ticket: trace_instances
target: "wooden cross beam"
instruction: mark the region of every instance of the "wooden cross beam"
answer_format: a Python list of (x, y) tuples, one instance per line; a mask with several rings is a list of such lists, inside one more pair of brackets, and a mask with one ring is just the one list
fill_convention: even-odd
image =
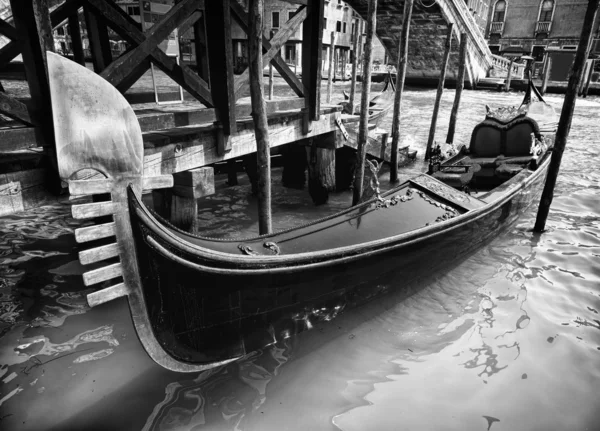
[[(263, 35), (262, 44), (264, 53), (263, 56), (263, 65), (271, 62), (276, 69), (296, 94), (300, 97), (304, 97), (305, 89), (302, 83), (291, 69), (287, 65), (281, 57), (279, 53), (281, 48), (295, 32), (307, 17), (307, 10), (303, 5), (290, 20), (284, 24), (270, 41)], [(231, 3), (231, 8), (234, 17), (244, 32), (249, 33), (248, 22), (248, 15), (240, 5), (235, 1)], [(248, 84), (249, 78), (249, 72), (247, 68), (243, 73), (236, 78), (235, 83), (235, 94), (238, 99)]]
[(18, 35), (16, 29), (10, 24), (4, 20), (0, 18), (0, 34), (4, 35), (5, 36), (14, 41), (18, 39)]
[(18, 100), (0, 91), (0, 113), (9, 117), (15, 120), (22, 122), (26, 124), (33, 124), (31, 119), (26, 105)]
[[(195, 72), (185, 65), (178, 65), (174, 59), (169, 57), (157, 46), (146, 47), (150, 52), (139, 51), (145, 55), (136, 54), (136, 58), (143, 57), (135, 68), (127, 73), (124, 68), (121, 74), (122, 79), (119, 83), (119, 69), (115, 70), (119, 65), (126, 62), (133, 63), (132, 58), (123, 56), (117, 60), (118, 64), (111, 64), (101, 75), (122, 92), (126, 91), (148, 68), (149, 59), (199, 101), (208, 107), (213, 107), (212, 97), (207, 83), (198, 76)], [(93, 8), (95, 12), (103, 16), (114, 30), (128, 42), (138, 46), (144, 43), (146, 36), (141, 30), (139, 25), (111, 0), (87, 0), (89, 5)], [(162, 20), (152, 28), (159, 26), (167, 19), (177, 13), (180, 7), (189, 7), (193, 0), (187, 0), (176, 5)], [(198, 19), (201, 15), (194, 11), (184, 18), (184, 22), (178, 24), (185, 24), (188, 19)], [(106, 77), (111, 76), (112, 81)]]

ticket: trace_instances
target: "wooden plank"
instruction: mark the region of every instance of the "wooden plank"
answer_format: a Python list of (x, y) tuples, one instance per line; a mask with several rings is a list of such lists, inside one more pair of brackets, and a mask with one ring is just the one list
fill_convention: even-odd
[(177, 173), (173, 175), (174, 182), (173, 189), (173, 193), (178, 196), (197, 199), (207, 195), (211, 195), (215, 193), (214, 173), (214, 168), (210, 167), (204, 167)]
[[(270, 41), (263, 36), (262, 41), (262, 50), (265, 51), (262, 58), (263, 64), (271, 63), (299, 97), (304, 97), (304, 87), (302, 83), (282, 59), (280, 55), (281, 48), (297, 30), (307, 16), (307, 10), (304, 6), (297, 10), (295, 15), (280, 28)], [(249, 33), (248, 22), (248, 15), (238, 3), (234, 2), (231, 4), (232, 14), (236, 21), (247, 34)], [(249, 72), (247, 68), (243, 73), (235, 78), (235, 93), (237, 99), (244, 92), (248, 85), (249, 79)]]
[(110, 265), (87, 272), (83, 274), (83, 281), (85, 286), (89, 286), (105, 281), (118, 277), (123, 275), (121, 263), (115, 263)]
[(118, 298), (129, 294), (129, 290), (124, 283), (119, 283), (119, 284), (106, 288), (97, 291), (87, 295), (87, 302), (90, 307), (94, 307), (100, 305), (104, 303)]
[(76, 13), (68, 17), (69, 32), (71, 39), (73, 52), (75, 61), (84, 66), (85, 66), (85, 59), (81, 36), (81, 32), (78, 14)]
[(114, 222), (113, 222), (103, 224), (86, 227), (75, 229), (75, 238), (77, 243), (83, 243), (99, 239), (115, 236), (116, 232), (116, 227)]
[(95, 15), (91, 9), (86, 5), (84, 8), (84, 14), (87, 32), (94, 70), (97, 74), (102, 72), (112, 63), (112, 55), (108, 35), (108, 28), (104, 19)]
[(224, 136), (229, 136), (236, 132), (235, 101), (233, 66), (233, 51), (231, 33), (231, 19), (230, 0), (216, 1), (205, 2), (206, 23), (206, 31), (210, 36), (208, 43), (208, 55), (212, 100), (216, 109), (217, 119), (223, 128)]
[(331, 104), (332, 91), (333, 87), (333, 82), (335, 71), (334, 62), (335, 40), (335, 31), (332, 31), (330, 37), (330, 41), (328, 61), (328, 77), (327, 82), (326, 103)]
[(198, 75), (206, 82), (210, 82), (209, 74), (206, 39), (205, 15), (194, 24), (194, 42), (196, 57), (196, 67)]
[(32, 120), (29, 114), (28, 108), (25, 104), (14, 98), (6, 94), (7, 93), (0, 92), (0, 113), (20, 122), (30, 125), (32, 124)]
[(72, 206), (72, 214), (73, 218), (78, 219), (87, 219), (91, 218), (114, 214), (116, 208), (114, 203), (110, 201), (105, 202), (101, 202), (82, 204)]
[(0, 153), (3, 153), (13, 151), (24, 150), (34, 148), (38, 146), (36, 139), (36, 132), (34, 127), (22, 127), (20, 128), (0, 129)]
[(88, 195), (110, 193), (114, 185), (113, 179), (108, 179), (96, 179), (74, 180), (69, 181), (69, 190), (70, 194), (78, 196), (83, 195)]
[(161, 176), (145, 177), (142, 180), (142, 186), (143, 190), (152, 190), (157, 189), (168, 188), (173, 187), (174, 183), (174, 179), (172, 175), (159, 175)]
[(18, 38), (18, 34), (15, 28), (10, 24), (4, 20), (0, 18), (0, 34), (1, 34), (14, 41), (19, 39)]
[(86, 250), (79, 252), (79, 260), (82, 265), (87, 265), (93, 263), (102, 261), (119, 255), (119, 248), (117, 243), (113, 243), (111, 244), (105, 245)]
[(319, 120), (320, 108), (321, 63), (322, 49), (322, 38), (324, 14), (325, 5), (323, 0), (310, 0), (310, 4), (307, 8), (307, 17), (303, 23), (302, 58), (302, 82), (305, 89), (306, 106), (308, 111), (308, 118), (310, 121)]
[(78, 10), (82, 7), (86, 0), (66, 0), (57, 6), (51, 11), (50, 16), (50, 20), (52, 28), (55, 28), (64, 23), (69, 17), (73, 15), (78, 14)]
[[(232, 136), (232, 150), (224, 155), (217, 155), (216, 142), (213, 132), (204, 132), (199, 134), (195, 140), (182, 143), (172, 143), (166, 146), (149, 149), (145, 150), (144, 165), (144, 171), (147, 176), (179, 172), (242, 156), (256, 151), (256, 144), (254, 130), (250, 124), (246, 127), (238, 127), (238, 133)], [(336, 112), (328, 112), (321, 115), (321, 120), (313, 123), (311, 130), (306, 136), (303, 132), (303, 121), (301, 113), (294, 113), (284, 117), (285, 121), (269, 121), (270, 148), (337, 130), (335, 119), (339, 114), (336, 107)]]

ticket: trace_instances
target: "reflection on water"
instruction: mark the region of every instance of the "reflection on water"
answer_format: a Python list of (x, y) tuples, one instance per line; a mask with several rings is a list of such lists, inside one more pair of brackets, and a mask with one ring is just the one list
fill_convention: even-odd
[[(297, 317), (297, 325), (312, 326), (312, 330), (287, 338), (231, 364), (204, 373), (176, 374), (158, 367), (147, 358), (136, 337), (124, 299), (91, 309), (87, 308), (72, 231), (77, 225), (63, 204), (0, 219), (0, 429), (259, 430), (402, 430), (596, 430), (600, 377), (600, 234), (598, 201), (599, 179), (596, 137), (600, 135), (600, 103), (594, 98), (579, 101), (546, 232), (541, 235), (530, 232), (536, 212), (533, 207), (515, 226), (474, 255), (457, 262), (453, 270), (440, 274), (424, 274), (408, 285), (402, 280), (382, 278), (372, 290), (390, 292), (358, 308), (345, 307), (310, 311)], [(198, 218), (211, 235), (226, 237), (257, 231), (256, 204), (246, 184), (205, 199)], [(347, 207), (350, 194), (335, 194), (327, 208), (314, 207), (304, 192), (274, 187), (274, 225), (279, 230)], [(406, 91), (403, 101), (403, 142), (423, 152), (435, 91)], [(463, 94), (458, 140), (465, 141), (484, 111), (484, 104), (519, 103), (519, 95), (468, 91)], [(451, 94), (445, 94), (440, 112), (448, 118), (452, 102)], [(439, 120), (438, 141), (444, 140), (447, 121)], [(423, 170), (423, 164), (416, 162), (405, 175)], [(560, 107), (560, 96), (549, 96), (550, 103)]]

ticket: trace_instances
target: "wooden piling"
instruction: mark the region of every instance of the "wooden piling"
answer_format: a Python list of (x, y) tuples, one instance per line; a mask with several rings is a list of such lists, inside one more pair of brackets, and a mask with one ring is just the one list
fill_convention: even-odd
[(447, 31), (445, 49), (440, 71), (440, 75), (431, 123), (425, 155), (425, 160), (429, 160), (433, 147), (435, 136), (435, 132), (439, 110), (444, 89), (447, 66), (450, 54), (451, 48), (453, 27), (453, 23), (449, 23)]
[(567, 89), (562, 108), (547, 176), (540, 203), (534, 229), (535, 232), (543, 232), (553, 198), (554, 191), (560, 167), (562, 157), (567, 141), (577, 97), (577, 90), (581, 79), (584, 66), (589, 54), (590, 40), (592, 32), (593, 24), (595, 20), (600, 0), (589, 0), (583, 24), (580, 40), (572, 67)]
[(69, 34), (71, 38), (72, 48), (75, 61), (81, 65), (85, 66), (85, 59), (82, 41), (81, 36), (80, 26), (78, 14), (76, 13), (68, 17)]
[(505, 86), (504, 91), (506, 92), (510, 91), (510, 86), (512, 75), (512, 71), (514, 62), (514, 58), (511, 58), (509, 65), (505, 82)]
[(591, 63), (590, 72), (588, 75), (582, 97), (586, 98), (588, 94), (592, 76), (594, 72), (596, 59), (593, 59)]
[(466, 33), (461, 33), (460, 40), (459, 65), (454, 103), (451, 113), (449, 126), (446, 143), (450, 144), (453, 143), (456, 125), (459, 106), (462, 93), (464, 87), (465, 69), (465, 64), (467, 48), (467, 37)]
[(361, 100), (361, 108), (358, 137), (357, 160), (353, 190), (353, 198), (352, 205), (358, 204), (361, 199), (363, 192), (363, 184), (365, 165), (367, 139), (368, 137), (368, 116), (370, 96), (372, 56), (372, 43), (375, 35), (376, 23), (377, 0), (369, 0), (369, 4), (367, 16), (367, 28), (365, 50), (364, 55), (363, 74)]
[(399, 48), (397, 67), (396, 90), (394, 98), (394, 104), (392, 128), (392, 132), (391, 155), (390, 182), (394, 183), (398, 181), (398, 150), (400, 138), (400, 127), (401, 105), (404, 84), (406, 75), (407, 63), (408, 43), (413, 5), (414, 0), (405, 0), (401, 38)]
[[(269, 100), (273, 100), (274, 94), (274, 77), (273, 66), (271, 62), (269, 62), (269, 75), (268, 88)], [(270, 38), (272, 39), (274, 35), (274, 31), (272, 29), (270, 33)]]
[(546, 62), (546, 66), (544, 72), (541, 90), (540, 92), (543, 96), (546, 93), (552, 66), (552, 58), (548, 55)]
[(345, 82), (345, 75), (346, 65), (347, 51), (345, 50), (343, 51), (342, 52), (342, 61), (341, 70), (342, 68), (341, 74), (341, 78), (342, 82)]
[(354, 114), (354, 108), (356, 88), (357, 72), (357, 66), (361, 58), (358, 56), (359, 38), (359, 22), (357, 21), (354, 28), (353, 40), (352, 51), (353, 59), (351, 77), (351, 82), (349, 100), (350, 114)]
[(333, 30), (331, 33), (330, 46), (328, 62), (328, 77), (327, 92), (326, 103), (329, 104), (331, 103), (332, 93), (332, 86), (334, 71), (334, 62), (335, 40), (335, 33)]
[(586, 74), (588, 71), (589, 66), (589, 62), (586, 61), (584, 65), (583, 71), (582, 74), (582, 79), (581, 79), (578, 87), (577, 94), (580, 98), (583, 94), (583, 93), (585, 86), (585, 82)]
[(237, 168), (237, 163), (235, 159), (231, 159), (227, 161), (227, 170), (228, 178), (227, 182), (228, 186), (234, 186), (238, 185)]
[(263, 16), (264, 6), (264, 0), (249, 0), (249, 24), (250, 32), (248, 36), (249, 50), (249, 69), (251, 101), (257, 147), (258, 181), (258, 203), (259, 231), (260, 235), (272, 233), (271, 200), (270, 149), (267, 118), (262, 81), (263, 62), (262, 57)]

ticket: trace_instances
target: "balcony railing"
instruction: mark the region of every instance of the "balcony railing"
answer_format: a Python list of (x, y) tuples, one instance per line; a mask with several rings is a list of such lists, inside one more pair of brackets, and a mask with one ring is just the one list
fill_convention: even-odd
[(536, 23), (536, 28), (535, 33), (537, 34), (542, 33), (549, 34), (551, 30), (552, 21), (541, 21)]
[(504, 22), (492, 22), (491, 25), (490, 30), (490, 34), (497, 34), (502, 35), (504, 24)]

